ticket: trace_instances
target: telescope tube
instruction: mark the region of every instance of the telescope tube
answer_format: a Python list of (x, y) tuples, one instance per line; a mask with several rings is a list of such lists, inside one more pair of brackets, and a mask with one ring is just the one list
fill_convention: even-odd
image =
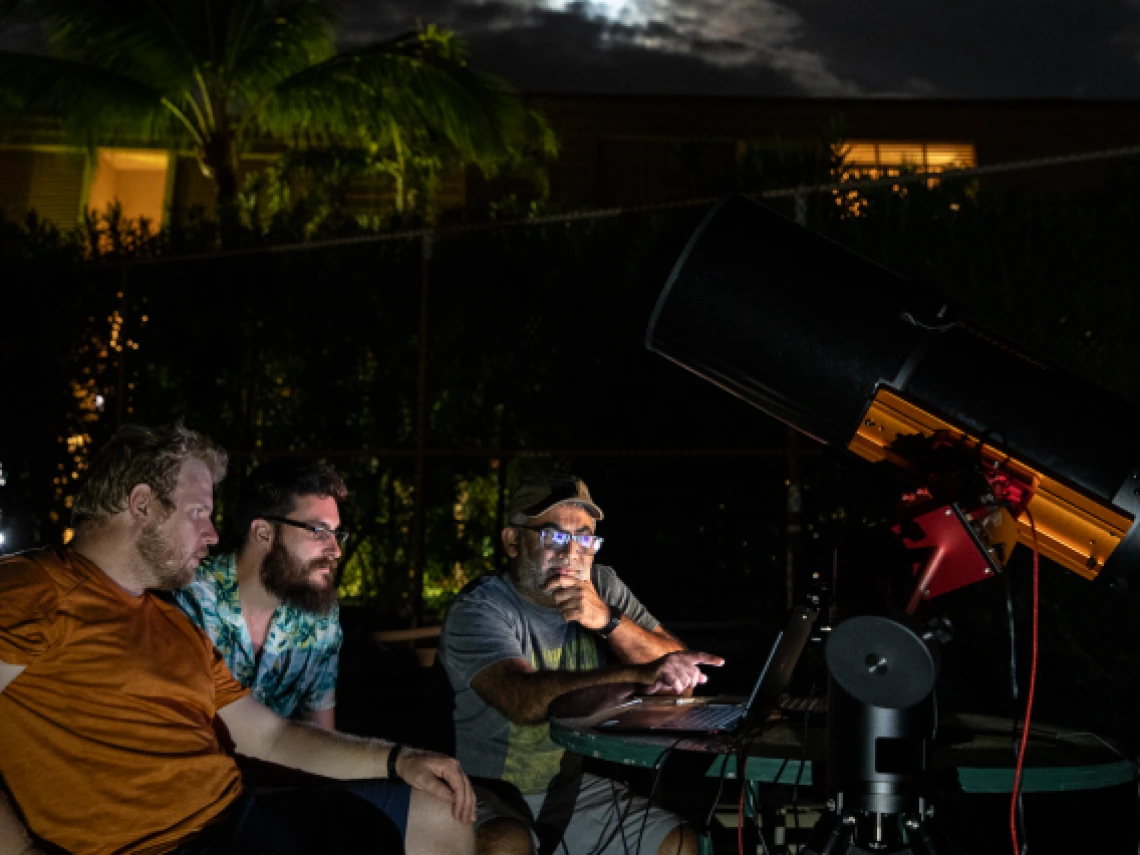
[[(818, 441), (873, 459), (887, 459), (868, 445), (868, 425), (885, 413), (894, 421), (883, 446), (895, 435), (947, 430), (986, 447), (990, 457), (1006, 460), (1037, 478), (1045, 553), (1089, 579), (1102, 574), (1124, 586), (1140, 559), (1140, 408), (959, 315), (935, 293), (742, 196), (731, 196), (715, 205), (685, 248), (655, 306), (646, 336), (647, 347)], [(1027, 542), (1028, 522), (1022, 519), (1022, 542)]]

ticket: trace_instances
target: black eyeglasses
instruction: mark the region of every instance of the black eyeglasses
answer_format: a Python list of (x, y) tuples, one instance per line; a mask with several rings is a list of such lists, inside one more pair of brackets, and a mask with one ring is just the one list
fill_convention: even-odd
[(536, 526), (520, 525), (519, 528), (537, 532), (543, 547), (554, 550), (560, 550), (566, 548), (572, 540), (579, 548), (588, 553), (595, 554), (599, 551), (603, 543), (604, 538), (591, 534), (573, 534), (551, 526)]
[(322, 525), (315, 525), (283, 517), (267, 516), (265, 520), (295, 527), (308, 531), (317, 542), (328, 542), (331, 538), (335, 538), (339, 545), (343, 547), (349, 538), (350, 533), (345, 530), (334, 530)]

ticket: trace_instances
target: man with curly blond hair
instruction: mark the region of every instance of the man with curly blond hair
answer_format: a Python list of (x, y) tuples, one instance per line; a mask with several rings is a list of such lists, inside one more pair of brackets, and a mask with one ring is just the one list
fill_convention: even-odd
[[(35, 839), (73, 853), (273, 853), (348, 852), (471, 853), (475, 796), (455, 759), (376, 740), (358, 738), (282, 718), (254, 699), (234, 678), (211, 641), (174, 606), (154, 594), (188, 585), (217, 536), (212, 521), (213, 489), (225, 474), (226, 453), (203, 436), (176, 424), (160, 428), (125, 426), (96, 456), (75, 504), (76, 535), (66, 547), (40, 549), (0, 559), (0, 777), (12, 798), (0, 797), (0, 852), (35, 852)], [(311, 787), (258, 796), (246, 792), (232, 752), (331, 779)]]

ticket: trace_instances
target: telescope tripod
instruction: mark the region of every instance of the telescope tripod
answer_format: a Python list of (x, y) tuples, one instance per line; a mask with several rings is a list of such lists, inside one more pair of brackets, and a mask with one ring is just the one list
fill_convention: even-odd
[(841, 793), (836, 799), (829, 800), (827, 813), (817, 823), (802, 853), (806, 855), (952, 855), (955, 850), (934, 816), (934, 808), (920, 798), (914, 812), (891, 814), (844, 810)]
[(933, 806), (928, 802), (929, 763), (936, 722), (934, 686), (938, 671), (934, 637), (925, 637), (905, 620), (873, 615), (862, 615), (840, 622), (833, 630), (825, 653), (830, 676), (828, 718), (828, 787), (833, 796), (804, 849), (805, 855), (952, 855), (954, 848), (935, 820)]

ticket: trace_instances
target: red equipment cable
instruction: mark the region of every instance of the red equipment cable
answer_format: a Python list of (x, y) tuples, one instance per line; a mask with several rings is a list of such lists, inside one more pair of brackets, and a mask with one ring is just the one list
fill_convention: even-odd
[(1030, 677), (1023, 728), (1019, 748), (1013, 784), (1010, 811), (1010, 831), (1014, 855), (1022, 855), (1017, 829), (1017, 808), (1021, 779), (1034, 699), (1038, 657), (1038, 639), (1039, 623), (1038, 619), (1039, 587), (1039, 557), (1035, 524), (1031, 514), (1026, 508), (1025, 512), (1029, 519), (1033, 541), (1033, 583), (1032, 606), (1032, 645)]
[(746, 780), (742, 779), (741, 784), (740, 796), (738, 808), (738, 851), (739, 855), (744, 855), (743, 831), (744, 825), (744, 804)]

